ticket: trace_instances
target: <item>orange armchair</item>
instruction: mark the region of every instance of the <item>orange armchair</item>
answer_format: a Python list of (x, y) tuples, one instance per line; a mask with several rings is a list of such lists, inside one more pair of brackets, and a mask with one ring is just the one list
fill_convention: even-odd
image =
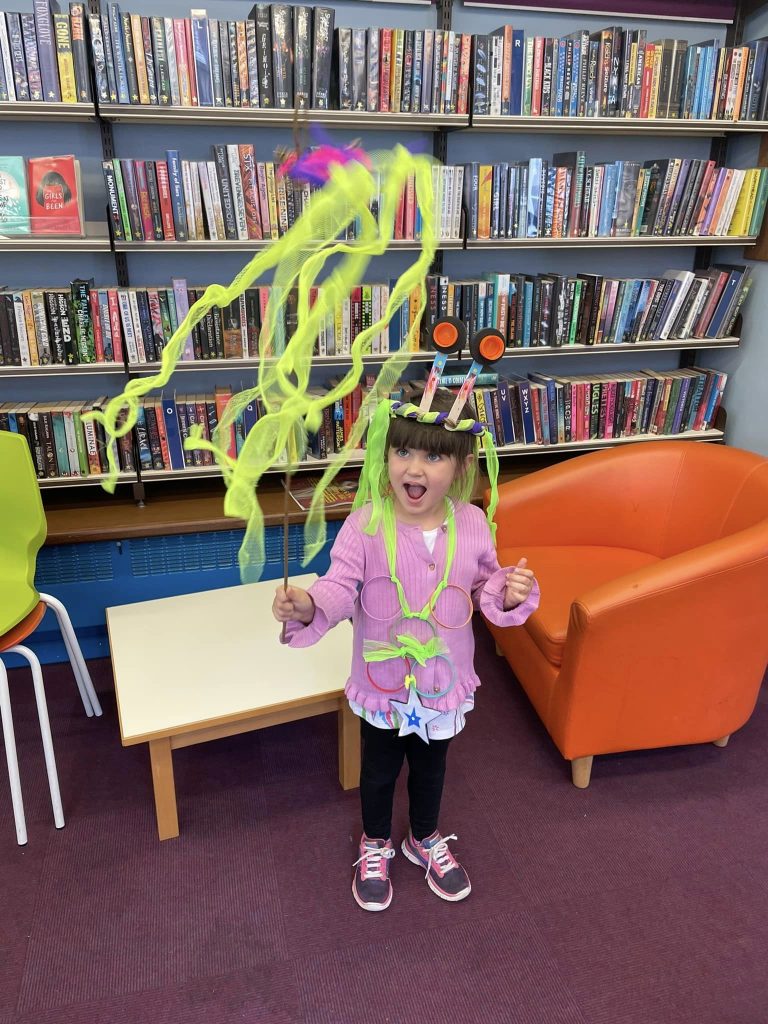
[(522, 555), (527, 556), (541, 586), (541, 606), (521, 628), (488, 627), (561, 754), (571, 762), (573, 784), (587, 787), (595, 754), (714, 741), (720, 746), (751, 717), (768, 659), (768, 460), (747, 451), (704, 443), (661, 441), (638, 443), (591, 453), (500, 486), (496, 520), (499, 563), (513, 566)]

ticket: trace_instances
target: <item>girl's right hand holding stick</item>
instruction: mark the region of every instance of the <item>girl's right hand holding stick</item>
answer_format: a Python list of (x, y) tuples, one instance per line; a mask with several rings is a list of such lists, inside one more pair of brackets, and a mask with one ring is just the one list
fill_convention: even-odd
[(276, 590), (272, 608), (273, 615), (277, 621), (282, 622), (296, 621), (306, 625), (313, 621), (315, 610), (314, 602), (309, 593), (301, 588), (292, 586), (286, 587), (280, 586)]

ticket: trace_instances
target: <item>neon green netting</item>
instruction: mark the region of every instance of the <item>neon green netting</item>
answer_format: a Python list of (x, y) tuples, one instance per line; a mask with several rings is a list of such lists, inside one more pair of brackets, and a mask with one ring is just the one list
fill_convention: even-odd
[[(288, 232), (250, 260), (229, 286), (211, 284), (190, 310), (163, 351), (161, 370), (155, 375), (129, 381), (123, 393), (112, 399), (103, 411), (87, 414), (102, 424), (106, 433), (109, 474), (102, 486), (112, 494), (118, 475), (114, 441), (134, 428), (141, 397), (168, 384), (191, 331), (214, 306), (226, 307), (271, 269), (275, 273), (260, 337), (260, 360), (256, 385), (231, 397), (210, 442), (204, 439), (198, 425), (185, 443), (185, 449), (211, 450), (227, 486), (224, 514), (248, 523), (239, 558), (242, 581), (258, 579), (264, 564), (264, 522), (256, 491), (263, 474), (279, 463), (290, 470), (304, 457), (308, 435), (321, 427), (323, 409), (352, 392), (364, 374), (362, 356), (370, 351), (373, 337), (386, 327), (407, 296), (419, 288), (420, 304), (404, 347), (384, 361), (373, 388), (365, 398), (344, 449), (324, 472), (305, 525), (305, 565), (326, 542), (322, 491), (345, 465), (361, 439), (379, 398), (388, 398), (417, 346), (419, 323), (426, 305), (425, 278), (436, 252), (432, 158), (399, 147), (371, 155), (371, 171), (356, 162), (332, 166), (327, 185), (313, 194), (304, 212)], [(322, 323), (362, 280), (371, 258), (384, 253), (393, 239), (395, 218), (401, 194), (411, 173), (422, 218), (422, 238), (419, 256), (397, 280), (381, 318), (356, 337), (350, 349), (351, 366), (337, 385), (321, 395), (309, 392), (313, 348)], [(256, 398), (265, 410), (246, 437), (237, 459), (227, 455), (231, 425), (247, 405)], [(285, 344), (283, 325), (285, 301), (294, 287), (298, 293), (297, 325), (294, 336)], [(311, 309), (308, 296), (330, 257), (341, 259), (323, 280)], [(353, 241), (336, 240), (357, 219), (359, 237)], [(368, 208), (378, 193), (381, 202), (377, 221)]]

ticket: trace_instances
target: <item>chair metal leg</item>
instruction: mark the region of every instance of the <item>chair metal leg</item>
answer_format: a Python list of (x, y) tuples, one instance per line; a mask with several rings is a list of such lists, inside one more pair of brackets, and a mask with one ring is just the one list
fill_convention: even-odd
[(0, 717), (2, 725), (15, 825), (18, 845), (23, 845), (27, 844), (27, 835), (16, 749), (7, 674), (4, 662), (0, 658)]
[(56, 615), (62, 634), (86, 713), (90, 718), (94, 713), (97, 717), (102, 715), (102, 709), (92, 682), (68, 613), (62, 602), (50, 595), (40, 593), (39, 597)]
[(9, 649), (10, 652), (17, 654), (26, 659), (31, 668), (36, 702), (43, 746), (50, 793), (55, 824), (56, 828), (62, 828), (65, 824), (48, 713), (43, 681), (42, 668), (38, 659), (32, 650), (24, 646), (18, 645)]

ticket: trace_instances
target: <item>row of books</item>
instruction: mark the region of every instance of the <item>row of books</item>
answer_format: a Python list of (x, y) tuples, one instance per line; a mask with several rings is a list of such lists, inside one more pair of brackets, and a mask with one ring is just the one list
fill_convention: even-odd
[(737, 169), (717, 166), (712, 159), (669, 158), (644, 161), (621, 160), (587, 165), (584, 151), (555, 153), (551, 162), (538, 157), (520, 163), (470, 164), (465, 167), (464, 184), (468, 239), (602, 237), (754, 235), (759, 231), (768, 198), (768, 168)]
[(30, 234), (44, 236), (83, 236), (83, 221), (81, 205), (81, 182), (79, 161), (72, 155), (26, 159), (21, 156), (0, 156), (0, 236), (24, 236)]
[[(666, 435), (707, 430), (715, 423), (728, 374), (696, 367), (686, 370), (571, 376), (532, 373), (525, 377), (499, 378), (495, 386), (476, 388), (471, 399), (474, 415), (487, 424), (499, 449), (512, 444), (533, 446), (647, 435)], [(106, 396), (91, 402), (24, 403), (11, 401), (0, 405), (0, 430), (14, 431), (27, 439), (39, 479), (93, 477), (108, 471), (105, 435), (100, 424), (82, 419), (83, 414), (106, 406)], [(218, 387), (213, 394), (166, 394), (141, 400), (134, 439), (129, 433), (114, 443), (120, 471), (133, 472), (140, 470), (176, 470), (213, 465), (213, 455), (206, 451), (186, 451), (183, 443), (197, 424), (204, 439), (210, 439), (232, 394), (228, 387)], [(370, 380), (347, 397), (325, 408), (321, 428), (309, 438), (308, 460), (327, 458), (345, 445)], [(258, 402), (249, 402), (232, 425), (225, 446), (230, 454), (236, 454), (259, 417)], [(288, 454), (295, 459), (297, 452), (293, 441)]]
[(511, 444), (543, 445), (647, 435), (668, 435), (709, 429), (715, 424), (728, 374), (694, 366), (690, 369), (657, 372), (649, 370), (622, 373), (592, 374), (568, 376), (530, 372), (526, 377), (513, 375), (499, 376), (497, 386), (476, 388), (471, 399), (476, 417), (486, 423), (498, 448)]
[(90, 67), (85, 25), (86, 5), (79, 2), (69, 3), (69, 12), (58, 12), (58, 5), (45, 0), (33, 0), (32, 13), (0, 12), (0, 102), (60, 102), (67, 103), (92, 102)]
[(466, 322), (469, 334), (486, 327), (498, 329), (511, 347), (617, 344), (656, 340), (695, 338), (717, 339), (730, 336), (752, 283), (751, 267), (743, 265), (716, 265), (704, 271), (672, 270), (653, 278), (614, 278), (596, 274), (485, 274), (481, 281), (452, 281), (446, 276), (430, 275), (427, 279), (429, 317), (454, 316)]
[(149, 17), (121, 11), (118, 4), (110, 2), (107, 13), (89, 17), (99, 102), (191, 107), (246, 107), (268, 109), (326, 109), (467, 114), (471, 36), (446, 31), (393, 28), (336, 28), (333, 8), (278, 4), (255, 4), (245, 21), (228, 21), (208, 17), (205, 10), (194, 10), (190, 18)]
[(490, 34), (473, 36), (473, 114), (482, 115), (659, 118), (739, 120), (764, 120), (768, 109), (768, 89), (766, 85), (767, 39), (757, 39), (744, 46), (727, 47), (712, 39), (697, 43), (669, 38), (648, 42), (646, 30), (613, 26), (591, 33), (584, 28), (562, 37), (526, 36), (522, 30), (506, 25)]
[[(716, 265), (704, 271), (670, 270), (659, 277), (619, 279), (590, 273), (580, 275), (487, 273), (480, 280), (453, 279), (440, 275), (428, 275), (424, 324), (444, 315), (464, 320), (469, 335), (485, 327), (499, 329), (510, 347), (592, 345), (689, 338), (729, 338), (752, 283), (751, 268), (744, 265)], [(0, 291), (0, 365), (24, 367), (100, 363), (136, 366), (160, 360), (165, 347), (193, 303), (203, 295), (205, 288), (189, 287), (185, 279), (174, 279), (170, 288), (95, 288), (92, 280), (77, 279), (67, 288)], [(226, 308), (213, 307), (189, 335), (181, 360), (248, 359), (281, 352), (296, 330), (298, 294), (294, 288), (288, 293), (277, 328), (265, 353), (260, 336), (271, 292), (270, 285), (249, 288)], [(320, 325), (314, 353), (319, 357), (349, 356), (354, 339), (384, 315), (394, 282), (361, 284)], [(395, 312), (388, 326), (372, 337), (370, 350), (374, 355), (427, 346), (419, 313), (421, 297), (416, 288)], [(323, 286), (310, 288), (309, 301), (313, 307)]]
[[(210, 161), (181, 160), (178, 150), (167, 150), (165, 160), (114, 159), (103, 163), (111, 230), (115, 241), (257, 240), (278, 238), (288, 231), (305, 209), (316, 187), (277, 174), (274, 162), (255, 160), (254, 146), (214, 144)], [(442, 242), (461, 239), (461, 199), (463, 190), (464, 166), (434, 166), (433, 188), (437, 197), (438, 236)], [(411, 175), (407, 180), (396, 212), (393, 230), (395, 240), (418, 240), (422, 235), (422, 216), (416, 196), (415, 178)], [(370, 207), (376, 217), (380, 203), (380, 187), (376, 188)], [(359, 228), (357, 219), (350, 224), (345, 237), (356, 238)]]

